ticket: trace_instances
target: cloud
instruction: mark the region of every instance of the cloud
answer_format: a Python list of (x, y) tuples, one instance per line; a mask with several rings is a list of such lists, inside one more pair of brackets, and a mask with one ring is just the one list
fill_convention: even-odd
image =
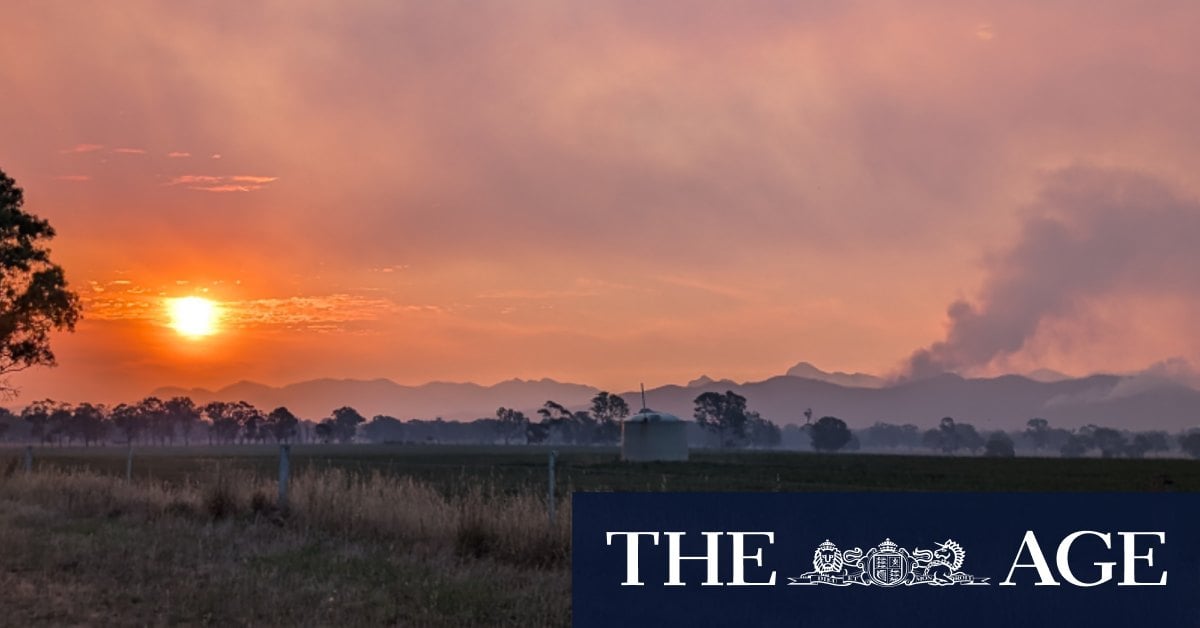
[(87, 175), (59, 175), (54, 177), (55, 179), (60, 181), (77, 182), (85, 182), (91, 180), (91, 176)]
[[(446, 311), (445, 307), (429, 304), (400, 304), (388, 299), (341, 293), (323, 295), (237, 299), (215, 299), (221, 312), (223, 324), (230, 327), (260, 329), (337, 329), (349, 325), (385, 320), (403, 314), (440, 314)], [(95, 281), (88, 282), (93, 293), (83, 296), (86, 316), (92, 321), (140, 321), (161, 324), (166, 320), (167, 314), (162, 291), (134, 285), (128, 279), (102, 283)], [(107, 286), (119, 286), (126, 289), (122, 292), (108, 291)], [(192, 282), (177, 279), (175, 286), (186, 286)]]
[(118, 154), (139, 155), (146, 154), (147, 150), (139, 148), (123, 147), (119, 148), (115, 148), (110, 151), (113, 153)]
[(222, 193), (229, 192), (250, 192), (262, 189), (268, 184), (278, 180), (278, 177), (249, 175), (218, 176), (212, 175), (198, 175), (191, 174), (175, 176), (164, 185), (171, 186), (177, 186), (181, 185), (193, 190)]
[(1021, 351), (1044, 323), (1075, 315), (1092, 300), (1115, 295), (1130, 301), (1157, 295), (1194, 295), (1200, 277), (1200, 203), (1155, 176), (1125, 169), (1078, 166), (1049, 173), (1036, 203), (1029, 210), (1015, 243), (986, 261), (984, 284), (976, 300), (958, 299), (947, 308), (948, 330), (944, 339), (912, 354), (905, 373), (912, 378), (983, 367)]
[(63, 154), (80, 154), (98, 151), (104, 148), (104, 146), (100, 144), (94, 144), (87, 143), (83, 144), (78, 144), (70, 148), (58, 151)]
[(191, 153), (182, 151), (173, 151), (166, 154), (167, 158), (186, 158), (191, 157)]

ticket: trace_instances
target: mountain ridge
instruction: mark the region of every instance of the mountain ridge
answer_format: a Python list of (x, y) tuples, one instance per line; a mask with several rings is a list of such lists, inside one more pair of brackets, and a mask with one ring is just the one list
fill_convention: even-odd
[[(1014, 374), (974, 378), (948, 374), (893, 384), (863, 373), (826, 373), (807, 363), (800, 363), (822, 377), (803, 377), (787, 374), (741, 383), (702, 376), (683, 385), (669, 384), (645, 390), (649, 407), (688, 418), (692, 415), (694, 398), (702, 393), (732, 391), (747, 397), (749, 408), (782, 425), (804, 423), (803, 411), (812, 407), (814, 417), (837, 416), (856, 428), (879, 422), (933, 426), (945, 415), (987, 429), (1020, 429), (1030, 418), (1041, 417), (1062, 428), (1092, 424), (1134, 429), (1186, 429), (1200, 424), (1200, 391), (1182, 383), (1166, 381), (1134, 386), (1140, 376), (1099, 374), (1061, 379)], [(158, 397), (189, 396), (200, 404), (215, 400), (246, 401), (266, 410), (284, 405), (303, 418), (318, 419), (328, 416), (334, 408), (349, 405), (368, 417), (381, 414), (403, 419), (441, 417), (450, 420), (469, 420), (493, 415), (500, 406), (518, 409), (531, 416), (547, 399), (574, 409), (585, 409), (600, 388), (550, 379), (509, 379), (491, 385), (434, 381), (418, 385), (404, 385), (385, 378), (359, 379), (317, 378), (275, 387), (245, 379), (217, 389), (162, 387), (151, 393)], [(640, 405), (640, 390), (619, 391), (633, 409)], [(879, 385), (848, 385), (852, 382), (873, 382), (858, 376), (874, 378)]]

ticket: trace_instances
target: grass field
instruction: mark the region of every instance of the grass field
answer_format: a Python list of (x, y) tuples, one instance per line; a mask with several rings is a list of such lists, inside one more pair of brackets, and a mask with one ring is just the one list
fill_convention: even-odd
[[(558, 448), (557, 483), (559, 491), (850, 491), (1200, 491), (1200, 462), (1182, 459), (1000, 458), (815, 453), (770, 451), (695, 451), (687, 463), (621, 463), (616, 448)], [(546, 491), (548, 448), (528, 447), (373, 445), (293, 445), (292, 462), (295, 471), (330, 469), (411, 477), (451, 494), (479, 483), (499, 491)], [(171, 483), (214, 476), (217, 469), (245, 471), (271, 478), (277, 474), (277, 446), (206, 446), (135, 449), (134, 477)], [(124, 475), (126, 450), (119, 447), (35, 449), (35, 468), (88, 469), (104, 474)]]
[(445, 626), (559, 626), (570, 624), (569, 494), (583, 490), (624, 491), (895, 491), (1200, 491), (1200, 462), (1174, 459), (1117, 460), (1038, 458), (997, 459), (770, 452), (696, 452), (688, 463), (628, 464), (618, 462), (616, 449), (559, 449), (557, 472), (560, 516), (552, 527), (546, 514), (547, 449), (518, 447), (356, 446), (294, 446), (291, 509), (285, 514), (274, 508), (278, 448), (266, 446), (147, 448), (135, 451), (133, 482), (124, 481), (126, 451), (121, 448), (37, 448), (33, 474), (19, 470), (20, 449), (0, 450), (0, 609), (7, 624), (386, 625)]

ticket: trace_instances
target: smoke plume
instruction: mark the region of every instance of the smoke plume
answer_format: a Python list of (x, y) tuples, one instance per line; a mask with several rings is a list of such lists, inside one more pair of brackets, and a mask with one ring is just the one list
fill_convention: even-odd
[(986, 279), (978, 298), (971, 302), (960, 300), (948, 306), (949, 328), (945, 339), (917, 351), (908, 360), (905, 377), (915, 379), (982, 366), (1022, 350), (1044, 320), (1071, 315), (1074, 308), (1090, 299), (1116, 293), (1136, 295), (1192, 293), (1200, 286), (1200, 202), (1177, 193), (1165, 182), (1141, 172), (1080, 166), (1057, 171), (1049, 176), (1014, 245), (986, 261)]

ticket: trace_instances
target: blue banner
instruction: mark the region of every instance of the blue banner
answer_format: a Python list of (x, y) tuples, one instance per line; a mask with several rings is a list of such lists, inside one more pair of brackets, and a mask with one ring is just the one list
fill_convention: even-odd
[(749, 493), (576, 493), (573, 497), (573, 613), (575, 626), (836, 626), (840, 627), (929, 626), (1011, 627), (1016, 626), (1200, 626), (1200, 494), (1122, 494), (866, 493), (838, 494)]

